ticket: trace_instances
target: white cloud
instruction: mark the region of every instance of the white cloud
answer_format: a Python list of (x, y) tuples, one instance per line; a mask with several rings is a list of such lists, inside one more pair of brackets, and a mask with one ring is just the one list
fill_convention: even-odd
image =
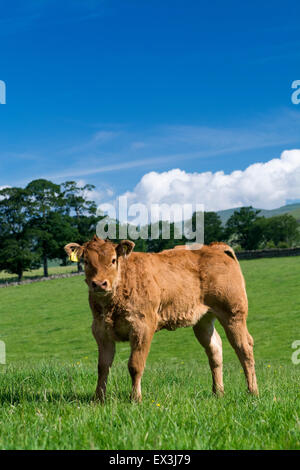
[(93, 137), (92, 142), (103, 143), (111, 140), (120, 134), (118, 132), (106, 131), (100, 131), (96, 133), (95, 133)]
[(147, 147), (146, 146), (145, 142), (140, 141), (136, 141), (131, 144), (131, 149), (135, 150), (139, 150), (145, 148), (143, 147)]
[(89, 152), (98, 150), (103, 145), (115, 139), (121, 135), (121, 132), (107, 131), (98, 131), (91, 136), (87, 141), (59, 151), (59, 154), (68, 155), (73, 155), (83, 153), (85, 155), (88, 150)]
[(284, 205), (288, 199), (295, 199), (300, 198), (300, 150), (285, 150), (279, 158), (273, 159), (265, 163), (254, 163), (242, 171), (238, 170), (226, 175), (223, 171), (198, 173), (188, 173), (183, 170), (175, 169), (163, 173), (151, 172), (144, 175), (132, 192), (127, 192), (128, 204), (135, 203), (145, 203), (148, 207), (153, 203), (184, 204), (182, 203), (204, 204), (205, 210), (219, 210), (249, 205), (260, 208), (271, 209)]

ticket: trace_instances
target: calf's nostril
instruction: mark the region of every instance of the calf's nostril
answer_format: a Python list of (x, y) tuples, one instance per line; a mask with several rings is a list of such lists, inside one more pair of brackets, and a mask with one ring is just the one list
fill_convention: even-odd
[(100, 287), (102, 289), (106, 290), (108, 286), (108, 282), (106, 280), (102, 282), (100, 281), (92, 281), (91, 284), (92, 288), (94, 288), (95, 289)]

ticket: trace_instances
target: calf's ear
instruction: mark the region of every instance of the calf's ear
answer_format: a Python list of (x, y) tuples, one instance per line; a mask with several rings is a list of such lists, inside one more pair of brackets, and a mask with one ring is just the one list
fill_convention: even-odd
[(72, 261), (79, 261), (83, 254), (84, 249), (83, 246), (80, 245), (76, 243), (70, 243), (66, 245), (65, 244), (64, 249), (69, 257)]
[(135, 243), (131, 241), (127, 240), (123, 240), (117, 245), (116, 249), (117, 255), (120, 256), (128, 257), (131, 253), (132, 252), (135, 245)]

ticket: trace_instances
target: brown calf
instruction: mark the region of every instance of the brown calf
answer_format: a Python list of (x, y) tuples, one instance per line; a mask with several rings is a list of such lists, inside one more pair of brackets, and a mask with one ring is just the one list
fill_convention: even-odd
[(132, 390), (131, 397), (137, 401), (141, 400), (141, 380), (154, 332), (164, 329), (173, 330), (180, 327), (192, 326), (196, 337), (205, 350), (208, 357), (213, 379), (213, 393), (223, 394), (222, 359), (222, 346), (221, 339), (214, 326), (215, 318), (219, 320), (244, 369), (249, 391), (254, 394), (258, 393), (254, 364), (253, 347), (253, 340), (247, 329), (246, 322), (248, 306), (244, 280), (239, 264), (232, 249), (224, 243), (217, 243), (194, 250), (188, 250), (179, 247), (159, 253), (146, 253), (132, 252), (134, 245), (132, 241), (125, 240), (117, 244), (96, 237), (82, 246), (72, 242), (64, 247), (69, 256), (74, 250), (78, 257), (84, 257), (86, 280), (89, 289), (89, 301), (93, 316), (92, 332), (97, 342), (99, 351), (97, 397), (102, 401), (105, 397), (107, 377), (114, 358), (116, 341), (130, 341), (131, 351), (128, 366), (132, 381)]

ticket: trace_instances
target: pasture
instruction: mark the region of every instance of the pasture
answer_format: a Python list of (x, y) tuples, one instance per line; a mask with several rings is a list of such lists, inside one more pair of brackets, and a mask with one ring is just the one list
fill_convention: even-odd
[(300, 448), (300, 387), (299, 378), (300, 366), (292, 363), (292, 342), (300, 338), (300, 259), (296, 257), (242, 261), (241, 265), (246, 279), (249, 302), (248, 328), (255, 341), (255, 355), (260, 398), (248, 396), (241, 367), (219, 324), (215, 325), (223, 340), (225, 396), (221, 400), (211, 396), (211, 376), (206, 355), (194, 336), (192, 328), (159, 332), (154, 337), (143, 380), (143, 403), (137, 404), (129, 402), (130, 380), (127, 370), (129, 343), (118, 343), (116, 358), (109, 379), (106, 404), (102, 406), (91, 401), (96, 386), (97, 348), (90, 331), (91, 317), (87, 300), (87, 287), (82, 276), (0, 289), (0, 340), (5, 341), (7, 350), (7, 364), (0, 367), (0, 449), (293, 449)]
[[(48, 272), (49, 276), (77, 272), (77, 266), (75, 265), (60, 266), (55, 264), (51, 265), (51, 263), (48, 268)], [(29, 279), (35, 279), (43, 277), (43, 267), (38, 269), (30, 270), (23, 273), (22, 281)], [(17, 282), (19, 278), (15, 275), (2, 271), (0, 271), (0, 284), (10, 282)]]

